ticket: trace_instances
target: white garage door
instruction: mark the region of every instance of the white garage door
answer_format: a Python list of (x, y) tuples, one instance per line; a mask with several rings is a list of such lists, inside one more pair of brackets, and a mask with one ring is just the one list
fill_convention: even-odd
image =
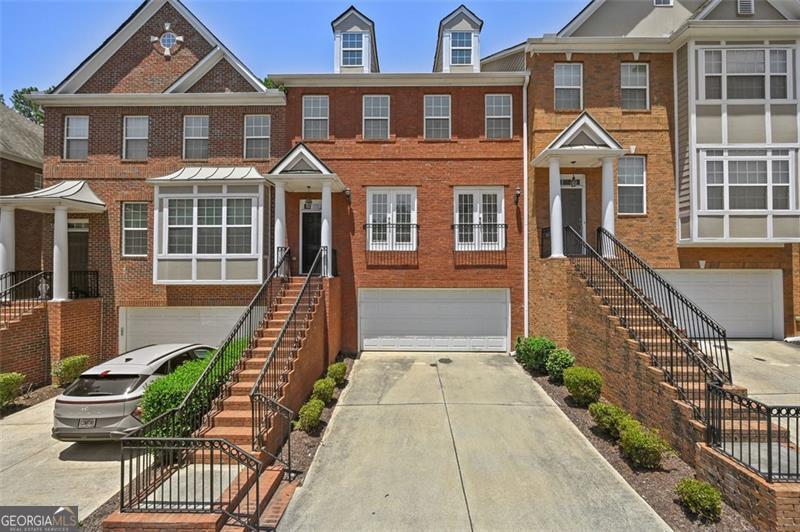
[(198, 343), (216, 346), (227, 336), (236, 321), (244, 313), (245, 307), (219, 306), (221, 307), (120, 307), (119, 332), (119, 350), (123, 352), (146, 345), (161, 343)]
[(726, 329), (730, 338), (783, 338), (782, 283), (782, 272), (778, 270), (700, 270), (682, 269), (680, 270), (660, 270), (661, 274)]
[(508, 351), (509, 308), (508, 289), (360, 289), (359, 294), (359, 322), (362, 350), (459, 351)]

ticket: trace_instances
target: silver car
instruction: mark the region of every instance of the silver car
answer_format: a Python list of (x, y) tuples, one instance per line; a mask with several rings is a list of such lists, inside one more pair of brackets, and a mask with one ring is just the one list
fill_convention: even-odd
[(142, 347), (123, 354), (88, 370), (66, 388), (55, 402), (52, 436), (60, 441), (85, 441), (118, 439), (141, 426), (139, 402), (146, 387), (155, 380), (172, 372), (184, 362), (210, 357), (213, 347), (197, 344), (159, 344)]

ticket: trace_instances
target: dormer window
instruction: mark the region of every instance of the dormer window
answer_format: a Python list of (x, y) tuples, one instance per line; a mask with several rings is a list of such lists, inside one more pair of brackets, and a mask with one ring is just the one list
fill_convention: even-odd
[(362, 66), (363, 62), (363, 37), (361, 33), (350, 32), (342, 33), (342, 66)]
[(468, 65), (472, 64), (472, 32), (455, 31), (451, 33), (451, 65)]

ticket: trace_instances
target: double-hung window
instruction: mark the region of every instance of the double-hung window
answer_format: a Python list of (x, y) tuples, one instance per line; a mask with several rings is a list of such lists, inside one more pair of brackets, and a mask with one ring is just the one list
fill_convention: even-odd
[(184, 116), (184, 147), (183, 158), (190, 160), (204, 160), (209, 158), (209, 117), (206, 115)]
[(646, 158), (642, 156), (623, 156), (618, 161), (618, 214), (646, 214)]
[(354, 32), (346, 32), (342, 34), (342, 66), (362, 66), (363, 62), (363, 34)]
[(217, 255), (222, 253), (222, 208), (223, 200), (219, 198), (198, 198), (197, 203), (197, 246), (196, 253), (199, 255)]
[(67, 116), (65, 119), (64, 144), (64, 159), (73, 160), (84, 160), (88, 158), (89, 116)]
[(125, 116), (123, 119), (123, 160), (146, 160), (148, 156), (149, 118), (146, 116)]
[(148, 204), (143, 202), (127, 202), (122, 204), (122, 255), (126, 257), (139, 257), (147, 255), (147, 226)]
[(194, 249), (194, 200), (183, 198), (167, 199), (167, 255), (188, 255), (193, 253)]
[(454, 230), (455, 250), (460, 251), (474, 251), (501, 250), (505, 248), (506, 227), (504, 223), (504, 212), (503, 191), (502, 187), (491, 187), (463, 188), (459, 187), (454, 189)]
[(468, 65), (472, 64), (472, 58), (473, 50), (472, 46), (473, 36), (472, 32), (456, 31), (450, 33), (451, 39), (451, 65)]
[(450, 95), (424, 95), (424, 139), (449, 139), (451, 136), (451, 125), (450, 120), (451, 102)]
[(784, 100), (789, 97), (790, 91), (792, 59), (790, 50), (781, 48), (729, 49), (706, 49), (701, 51), (702, 70), (700, 95), (706, 100), (761, 100), (765, 99)]
[(389, 139), (390, 107), (390, 97), (387, 95), (363, 95), (363, 138), (368, 140), (385, 139)]
[(244, 119), (244, 159), (265, 159), (270, 157), (271, 115), (246, 115)]
[(645, 63), (623, 63), (621, 66), (621, 99), (622, 109), (627, 110), (645, 110), (649, 109), (649, 65)]
[(367, 222), (366, 227), (367, 249), (371, 251), (412, 251), (417, 249), (417, 210), (416, 189), (411, 187), (398, 188), (378, 187), (370, 187), (367, 191)]
[(485, 121), (486, 137), (492, 139), (508, 139), (512, 137), (512, 96), (509, 94), (487, 94), (485, 97)]
[(776, 211), (796, 209), (793, 173), (795, 175), (793, 152), (789, 150), (713, 149), (701, 151), (701, 157), (703, 161), (705, 198), (704, 209), (709, 211), (726, 210), (738, 210), (757, 211), (772, 210)]
[(310, 140), (324, 140), (328, 138), (329, 134), (329, 101), (327, 95), (307, 95), (303, 97), (303, 138)]
[(252, 254), (252, 233), (253, 227), (252, 204), (252, 199), (246, 198), (227, 199), (226, 228), (226, 252), (229, 254)]
[(579, 110), (583, 108), (582, 66), (580, 63), (556, 63), (554, 71), (554, 89), (555, 93), (554, 98), (554, 105), (556, 110)]

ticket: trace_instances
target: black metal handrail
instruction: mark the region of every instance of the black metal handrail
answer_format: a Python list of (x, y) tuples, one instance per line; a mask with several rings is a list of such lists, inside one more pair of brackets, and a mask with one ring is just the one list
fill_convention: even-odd
[(366, 232), (365, 242), (367, 251), (416, 251), (418, 246), (418, 235), (419, 225), (410, 223), (368, 223), (363, 226)]
[(730, 457), (770, 482), (800, 482), (800, 406), (772, 406), (751, 398), (746, 397), (715, 384), (709, 384), (707, 394), (709, 417), (707, 421), (707, 443), (716, 450)]
[(498, 224), (480, 223), (478, 224), (452, 224), (454, 248), (455, 251), (493, 251), (504, 250), (506, 246), (507, 224)]
[(12, 285), (0, 293), (0, 327), (6, 327), (9, 323), (18, 319), (24, 314), (29, 312), (51, 298), (52, 293), (50, 289), (51, 283), (48, 283), (48, 272), (39, 272)]
[(68, 277), (69, 297), (72, 299), (95, 298), (100, 296), (99, 283), (99, 275), (98, 271), (86, 271), (74, 270), (68, 272)]
[[(94, 298), (100, 296), (99, 283), (99, 271), (70, 270), (68, 274), (68, 295), (70, 299)], [(34, 276), (41, 274), (47, 285), (47, 299), (52, 299), (52, 272), (37, 270), (18, 270), (7, 272), (0, 277), (0, 293), (4, 293), (12, 287)], [(6, 300), (15, 297), (30, 297), (27, 292), (21, 291), (17, 294), (13, 293), (6, 294)], [(37, 293), (37, 297), (42, 300), (41, 293)]]
[(731, 382), (731, 373), (726, 330), (687, 297), (673, 286), (628, 247), (605, 229), (600, 226), (597, 230), (598, 252), (613, 266), (654, 303), (678, 330), (682, 331), (691, 342), (721, 370), (725, 377), (726, 382)]
[[(290, 370), (300, 348), (311, 320), (322, 289), (322, 278), (326, 275), (327, 255), (327, 248), (323, 246), (318, 252), (307, 274), (299, 293), (292, 306), (277, 336), (250, 392), (252, 419), (252, 447), (268, 452), (267, 433), (274, 427), (278, 432), (276, 438), (280, 444), (287, 436), (291, 427), (290, 422), (295, 414), (285, 406), (279, 403), (283, 387), (286, 383), (286, 376)], [(286, 461), (272, 454), (274, 459), (282, 461), (286, 466), (291, 477), (291, 447), (289, 442)]]
[[(258, 478), (264, 469), (261, 460), (224, 439), (204, 438), (200, 432), (216, 405), (225, 398), (226, 386), (232, 373), (242, 367), (245, 355), (252, 347), (257, 332), (265, 321), (289, 277), (289, 249), (283, 249), (275, 266), (231, 331), (212, 356), (198, 379), (179, 405), (151, 420), (121, 440), (121, 476), (120, 509), (125, 512), (222, 512), (246, 527), (258, 520), (260, 495)], [(201, 489), (207, 495), (212, 479), (227, 481), (228, 485), (216, 484), (219, 493), (212, 493), (201, 500), (215, 499), (216, 503), (197, 505), (191, 504), (191, 493)], [(238, 489), (227, 489), (235, 484)]]
[(570, 259), (578, 271), (629, 331), (631, 335), (651, 358), (653, 364), (664, 371), (666, 380), (676, 388), (680, 398), (690, 404), (696, 419), (705, 421), (707, 414), (704, 404), (706, 399), (705, 383), (721, 383), (726, 379), (720, 369), (709, 362), (663, 315), (657, 307), (595, 250), (572, 228), (568, 227), (566, 233), (571, 251)]

